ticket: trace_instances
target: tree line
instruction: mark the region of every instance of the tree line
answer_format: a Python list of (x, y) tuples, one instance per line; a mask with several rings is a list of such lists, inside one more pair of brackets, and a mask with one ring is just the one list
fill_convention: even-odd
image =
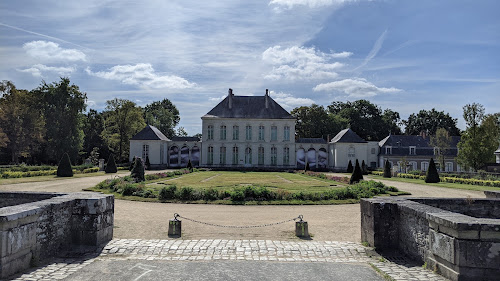
[(175, 106), (167, 99), (151, 103), (142, 108), (130, 100), (117, 98), (107, 101), (105, 109), (101, 112), (91, 109), (87, 111), (87, 95), (83, 92), (67, 78), (61, 78), (59, 82), (47, 83), (43, 80), (40, 86), (32, 90), (17, 89), (11, 81), (1, 81), (0, 89), (0, 163), (57, 164), (64, 153), (68, 153), (72, 163), (82, 163), (84, 159), (89, 158), (95, 159), (102, 158), (107, 159), (111, 153), (121, 162), (128, 161), (129, 147), (129, 139), (148, 124), (155, 126), (168, 137), (187, 134), (182, 127), (175, 129), (180, 120), (179, 112)]

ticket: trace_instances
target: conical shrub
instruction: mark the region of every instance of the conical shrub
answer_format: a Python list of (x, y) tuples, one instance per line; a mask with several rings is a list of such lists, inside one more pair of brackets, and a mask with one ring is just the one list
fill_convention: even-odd
[(131, 176), (136, 182), (140, 182), (145, 181), (145, 175), (144, 166), (141, 158), (136, 158), (134, 166), (131, 172)]
[(354, 170), (351, 176), (350, 180), (350, 184), (353, 184), (358, 182), (362, 180), (363, 180), (363, 176), (359, 163), (359, 162), (356, 158), (356, 164), (354, 168)]
[(390, 164), (388, 160), (385, 161), (383, 177), (386, 178), (390, 178), (392, 177), (391, 173), (391, 169)]
[(354, 169), (353, 164), (352, 166), (352, 162), (350, 159), (347, 167), (347, 173), (352, 173)]
[(57, 176), (60, 177), (72, 177), (73, 175), (72, 167), (71, 166), (71, 162), (68, 154), (66, 152), (62, 157), (59, 163), (57, 171)]
[(105, 170), (105, 173), (117, 173), (117, 167), (114, 158), (112, 154), (110, 154)]
[(305, 167), (305, 171), (309, 171), (310, 169), (310, 167), (309, 162), (307, 162)]
[(362, 171), (363, 176), (364, 175), (368, 175), (368, 169), (366, 164), (364, 160), (363, 159), (361, 167)]
[(130, 162), (129, 169), (129, 171), (132, 171), (133, 168), (135, 163), (136, 157), (134, 156), (132, 160), (132, 162)]
[(193, 171), (193, 166), (191, 161), (189, 158), (187, 165), (187, 167), (185, 167), (191, 171)]
[(434, 161), (432, 157), (429, 164), (429, 167), (426, 174), (425, 182), (428, 183), (436, 183), (440, 182), (440, 178)]
[(145, 167), (146, 170), (150, 170), (150, 166), (151, 166), (149, 158), (149, 156), (146, 156)]

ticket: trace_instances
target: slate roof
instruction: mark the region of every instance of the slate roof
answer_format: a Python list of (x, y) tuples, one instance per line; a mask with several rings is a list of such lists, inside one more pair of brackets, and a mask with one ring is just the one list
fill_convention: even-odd
[(160, 131), (155, 127), (148, 124), (145, 128), (131, 138), (131, 140), (162, 140), (169, 141), (169, 139)]
[(327, 143), (327, 141), (322, 138), (300, 138), (295, 142), (298, 143)]
[[(409, 155), (409, 146), (415, 146), (416, 148), (415, 155), (420, 156), (430, 156), (434, 155), (434, 147), (430, 145), (430, 138), (424, 138), (419, 135), (390, 135), (378, 143), (380, 147), (388, 146), (392, 146), (392, 155)], [(458, 152), (457, 145), (460, 140), (460, 136), (452, 136), (452, 140), (451, 147), (445, 155), (456, 156)], [(382, 149), (381, 154), (383, 155), (387, 155), (385, 149)]]
[[(270, 119), (293, 119), (295, 118), (291, 115), (269, 96), (241, 96), (229, 95), (205, 115), (203, 117), (233, 118)], [(232, 98), (232, 108), (229, 108), (229, 99)], [(268, 100), (268, 108), (266, 108), (266, 97)]]
[(331, 141), (331, 143), (367, 143), (367, 141), (366, 141), (359, 136), (352, 130), (350, 128), (340, 131)]
[(186, 141), (191, 141), (198, 142), (201, 140), (197, 137), (184, 137), (178, 136), (174, 136), (170, 139), (173, 141), (181, 141), (179, 142)]

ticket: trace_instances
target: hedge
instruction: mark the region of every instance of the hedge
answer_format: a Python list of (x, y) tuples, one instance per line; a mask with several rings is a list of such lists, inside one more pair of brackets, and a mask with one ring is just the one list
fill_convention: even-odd
[[(43, 176), (56, 175), (57, 171), (58, 170), (32, 170), (34, 171), (20, 172), (14, 172), (6, 171), (1, 174), (1, 178), (7, 179), (8, 178), (17, 178), (30, 177)], [(73, 169), (73, 173), (75, 174), (84, 173), (94, 173), (99, 171), (99, 168), (95, 167), (96, 168), (90, 168), (84, 169), (80, 171), (75, 169)]]

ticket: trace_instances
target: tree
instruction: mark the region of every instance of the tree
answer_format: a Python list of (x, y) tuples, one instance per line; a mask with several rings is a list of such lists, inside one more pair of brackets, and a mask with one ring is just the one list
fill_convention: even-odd
[(59, 163), (57, 171), (57, 176), (60, 177), (72, 177), (73, 175), (72, 167), (71, 165), (71, 161), (68, 154), (66, 153), (64, 153)]
[(425, 180), (426, 183), (436, 183), (440, 182), (440, 178), (434, 161), (433, 158), (431, 158), (427, 172)]
[(434, 147), (437, 151), (438, 155), (438, 163), (439, 161), (441, 168), (445, 167), (445, 155), (447, 155), (452, 145), (453, 141), (452, 137), (450, 136), (448, 131), (443, 128), (439, 128), (436, 130), (436, 134), (430, 137), (430, 145)]
[(189, 169), (192, 173), (193, 169), (193, 166), (191, 161), (189, 158), (186, 168)]
[(383, 111), (382, 118), (385, 128), (388, 128), (391, 134), (398, 135), (402, 134), (402, 132), (400, 126), (402, 124), (400, 116), (400, 114), (390, 109), (387, 109)]
[(145, 181), (145, 175), (144, 166), (141, 158), (136, 158), (134, 163), (133, 168), (131, 172), (131, 176), (136, 182), (140, 182)]
[(352, 162), (350, 159), (348, 165), (347, 169), (347, 173), (352, 173), (354, 168), (353, 167)]
[(102, 134), (103, 137), (110, 148), (115, 154), (120, 162), (128, 159), (129, 149), (129, 140), (135, 134), (145, 127), (145, 123), (143, 118), (142, 109), (132, 102), (128, 100), (115, 98), (115, 99), (106, 101), (107, 105), (106, 108), (107, 112), (105, 122), (105, 128)]
[(90, 109), (87, 114), (83, 116), (83, 128), (84, 134), (83, 151), (89, 156), (96, 147), (100, 156), (105, 159), (109, 157), (110, 153), (108, 148), (103, 138), (102, 134), (104, 130), (104, 114), (100, 113), (93, 109)]
[(105, 170), (105, 173), (117, 173), (117, 167), (114, 158), (112, 154), (110, 154)]
[(187, 137), (188, 135), (184, 128), (185, 127), (178, 127), (175, 134), (177, 136), (183, 137)]
[(409, 162), (406, 156), (402, 156), (404, 157), (401, 157), (400, 162), (399, 162), (402, 168), (402, 171), (404, 171), (404, 173), (407, 173), (407, 169), (409, 164)]
[(71, 84), (69, 78), (63, 78), (57, 83), (48, 84), (43, 81), (41, 85), (33, 91), (46, 119), (46, 127), (45, 143), (43, 147), (45, 159), (50, 162), (54, 162), (61, 158), (63, 153), (67, 153), (72, 160), (76, 162), (83, 145), (83, 113), (86, 108), (86, 93), (82, 93), (77, 85)]
[(94, 147), (91, 152), (89, 157), (91, 162), (94, 166), (97, 166), (99, 163), (99, 154), (98, 150), (100, 150), (96, 147)]
[(386, 178), (391, 178), (392, 174), (391, 176), (391, 168), (390, 164), (388, 160), (385, 161), (383, 177)]
[(438, 128), (443, 128), (448, 131), (449, 134), (453, 136), (460, 136), (460, 131), (457, 127), (457, 119), (453, 118), (447, 113), (443, 111), (438, 111), (434, 108), (431, 110), (420, 110), (418, 114), (412, 114), (407, 118), (409, 119), (402, 121), (405, 126), (405, 135), (418, 135), (422, 132), (424, 132), (428, 135), (435, 135)]
[(398, 133), (399, 114), (391, 110), (386, 110), (384, 114), (379, 107), (366, 100), (359, 100), (352, 102), (332, 102), (332, 104), (328, 106), (329, 113), (338, 117), (344, 120), (349, 124), (351, 129), (357, 133), (362, 138), (369, 141), (381, 140), (391, 133), (392, 130), (396, 130), (392, 133)]
[(497, 117), (494, 115), (483, 116), (483, 121), (479, 124), (477, 117), (477, 113), (471, 113), (469, 121), (465, 121), (469, 126), (463, 134), (459, 143), (458, 144), (458, 151), (457, 162), (466, 170), (470, 168), (476, 171), (482, 168), (487, 163), (491, 163), (495, 161), (494, 151), (498, 148), (499, 143), (500, 129), (497, 123)]
[(154, 126), (160, 130), (163, 134), (169, 138), (171, 138), (175, 133), (174, 129), (178, 124), (180, 120), (179, 112), (175, 105), (171, 101), (167, 99), (163, 99), (162, 101), (157, 101), (152, 103), (145, 106), (143, 115), (145, 120), (147, 124)]
[(359, 162), (356, 158), (356, 162), (353, 173), (352, 174), (350, 180), (350, 184), (353, 184), (358, 182), (362, 180), (363, 180), (363, 176), (359, 163)]
[(321, 137), (326, 139), (328, 134), (335, 135), (347, 125), (347, 122), (336, 116), (328, 114), (328, 113), (323, 106), (313, 104), (310, 106), (303, 106), (295, 108), (291, 111), (291, 115), (296, 118), (296, 124), (295, 131), (297, 136), (303, 138), (311, 138), (315, 137), (317, 138)]
[(129, 171), (133, 171), (132, 170), (135, 164), (136, 156), (134, 156), (131, 163), (130, 163), (129, 167)]
[(363, 176), (364, 175), (368, 175), (368, 173), (367, 164), (366, 166), (364, 159), (362, 162), (361, 168)]
[(17, 89), (11, 81), (2, 81), (0, 84), (0, 91), (3, 95), (0, 99), (0, 146), (6, 147), (10, 153), (12, 163), (19, 163), (19, 157), (27, 157), (32, 155), (43, 141), (45, 132), (45, 120), (41, 110), (37, 108), (36, 99), (32, 92)]

